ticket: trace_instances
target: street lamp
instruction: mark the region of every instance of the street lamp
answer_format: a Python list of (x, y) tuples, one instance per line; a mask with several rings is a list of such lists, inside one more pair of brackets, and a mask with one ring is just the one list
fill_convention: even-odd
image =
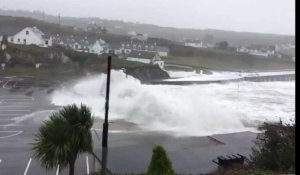
[(112, 56), (114, 52), (115, 51), (110, 51), (109, 53), (107, 67), (107, 78), (106, 93), (105, 110), (105, 119), (103, 125), (102, 146), (103, 148), (107, 148), (108, 132), (108, 125), (109, 127), (108, 120), (109, 103), (109, 99), (110, 83), (111, 66), (111, 64)]

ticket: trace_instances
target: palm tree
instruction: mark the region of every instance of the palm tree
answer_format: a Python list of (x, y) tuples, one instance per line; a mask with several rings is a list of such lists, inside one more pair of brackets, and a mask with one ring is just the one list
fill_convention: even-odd
[(92, 142), (91, 127), (93, 126), (94, 118), (92, 117), (90, 109), (86, 106), (82, 104), (79, 108), (75, 105), (64, 106), (60, 111), (54, 113), (50, 116), (50, 120), (46, 121), (39, 129), (38, 134), (35, 135), (35, 141), (33, 144), (34, 157), (39, 160), (42, 166), (47, 170), (56, 168), (59, 164), (61, 170), (69, 165), (69, 175), (74, 175), (75, 163), (78, 154), (85, 152), (92, 152)]

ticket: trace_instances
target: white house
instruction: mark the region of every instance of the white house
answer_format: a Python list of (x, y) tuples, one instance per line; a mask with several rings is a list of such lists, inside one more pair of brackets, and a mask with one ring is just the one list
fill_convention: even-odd
[(185, 40), (184, 43), (185, 46), (193, 47), (198, 48), (202, 48), (203, 46), (203, 42), (200, 40)]
[(147, 64), (158, 65), (162, 70), (164, 67), (164, 63), (158, 54), (158, 53), (151, 52), (137, 51), (132, 51), (129, 55), (128, 53), (126, 60), (130, 61), (134, 61), (143, 63)]
[(105, 53), (107, 49), (107, 45), (105, 41), (101, 39), (96, 40), (93, 44), (90, 45), (90, 53), (94, 53), (99, 54)]
[(26, 27), (14, 35), (8, 36), (8, 42), (16, 44), (32, 45), (36, 45), (42, 47), (47, 47), (52, 46), (52, 39), (51, 37), (46, 35), (40, 30), (36, 27)]

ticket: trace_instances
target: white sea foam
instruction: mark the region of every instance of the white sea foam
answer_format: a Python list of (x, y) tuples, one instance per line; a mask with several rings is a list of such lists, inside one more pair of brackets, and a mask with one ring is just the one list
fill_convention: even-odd
[[(152, 130), (162, 130), (171, 131), (181, 135), (190, 135), (197, 136), (253, 130), (260, 124), (265, 121), (277, 121), (281, 118), (284, 121), (295, 120), (295, 81), (283, 82), (244, 82), (224, 84), (212, 84), (183, 86), (163, 85), (143, 85), (137, 80), (129, 76), (128, 77), (121, 71), (112, 71), (111, 79), (110, 106), (109, 119), (122, 119), (136, 123)], [(78, 82), (74, 86), (66, 87), (54, 92), (52, 98), (52, 103), (58, 105), (65, 105), (74, 103), (78, 104), (83, 103), (91, 107), (94, 114), (98, 117), (104, 118), (104, 110), (106, 83), (106, 74), (101, 74), (87, 77)]]

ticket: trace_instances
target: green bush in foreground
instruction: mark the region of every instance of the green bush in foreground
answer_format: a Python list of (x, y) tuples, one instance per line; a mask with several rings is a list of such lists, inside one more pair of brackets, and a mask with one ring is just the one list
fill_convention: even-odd
[(289, 125), (284, 125), (281, 121), (278, 123), (266, 123), (259, 128), (265, 132), (259, 134), (255, 142), (255, 146), (252, 150), (251, 162), (253, 166), (258, 168), (285, 173), (295, 173), (295, 124)]
[(148, 168), (147, 175), (175, 175), (175, 173), (173, 169), (171, 161), (170, 161), (166, 152), (162, 146), (157, 145), (157, 146), (154, 147), (152, 153), (153, 151), (151, 162)]

